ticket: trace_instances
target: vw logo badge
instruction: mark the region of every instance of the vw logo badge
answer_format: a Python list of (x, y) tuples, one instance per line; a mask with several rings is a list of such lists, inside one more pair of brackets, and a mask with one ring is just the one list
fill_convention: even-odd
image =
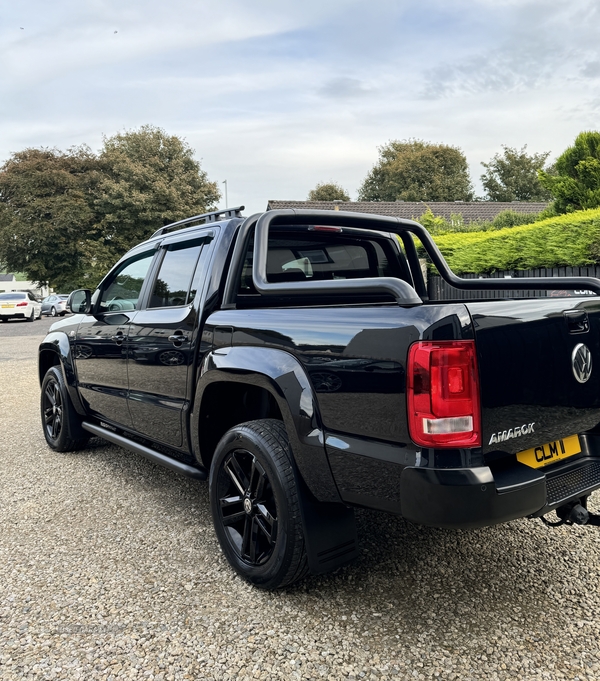
[(573, 348), (572, 359), (572, 368), (574, 376), (579, 383), (583, 383), (587, 382), (591, 375), (592, 371), (592, 357), (589, 349), (585, 344), (581, 343)]

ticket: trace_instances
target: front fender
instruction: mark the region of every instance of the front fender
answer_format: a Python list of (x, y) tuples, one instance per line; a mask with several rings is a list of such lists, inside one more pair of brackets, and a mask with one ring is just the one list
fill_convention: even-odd
[(300, 362), (292, 355), (282, 350), (249, 346), (221, 348), (209, 353), (205, 356), (196, 389), (193, 410), (191, 416), (192, 435), (195, 451), (199, 452), (199, 413), (203, 395), (208, 386), (219, 381), (243, 383), (264, 388), (274, 397), (280, 409), (292, 448), (296, 465), (301, 477), (317, 500), (325, 502), (341, 502), (331, 471), (324, 446), (324, 438), (320, 415), (311, 385)]
[(42, 384), (45, 374), (51, 366), (60, 366), (72, 403), (76, 411), (81, 415), (86, 415), (85, 409), (81, 401), (77, 388), (77, 381), (72, 353), (69, 339), (65, 333), (58, 331), (48, 333), (40, 345), (38, 352), (38, 374), (40, 385)]

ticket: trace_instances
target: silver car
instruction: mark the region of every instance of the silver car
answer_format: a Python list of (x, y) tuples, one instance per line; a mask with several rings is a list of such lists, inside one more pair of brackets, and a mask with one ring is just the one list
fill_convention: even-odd
[(69, 296), (65, 294), (52, 294), (44, 299), (42, 302), (42, 314), (46, 315), (50, 315), (54, 317), (59, 316), (64, 316), (67, 311), (67, 301)]

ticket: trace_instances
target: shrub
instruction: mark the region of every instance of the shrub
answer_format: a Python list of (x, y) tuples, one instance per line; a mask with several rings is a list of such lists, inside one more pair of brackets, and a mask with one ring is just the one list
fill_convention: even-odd
[(318, 183), (313, 190), (310, 191), (308, 195), (308, 201), (333, 201), (337, 200), (346, 202), (350, 201), (350, 197), (342, 186), (334, 182), (330, 182), (328, 183)]
[(555, 174), (549, 172), (539, 171), (539, 176), (541, 184), (550, 191), (555, 198), (554, 207), (557, 213), (567, 213), (583, 209), (592, 209), (600, 206), (600, 132), (596, 131), (581, 132), (577, 137), (573, 146), (564, 151), (555, 162)]
[(428, 207), (426, 212), (417, 218), (412, 218), (427, 228), (432, 235), (440, 235), (450, 233), (476, 232), (494, 230), (526, 224), (530, 224), (538, 220), (541, 214), (531, 213), (519, 213), (510, 209), (500, 212), (492, 221), (487, 221), (483, 220), (479, 221), (465, 222), (461, 214), (452, 214), (449, 221), (440, 216), (435, 216), (431, 209)]
[(542, 267), (583, 266), (600, 263), (600, 208), (553, 217), (531, 224), (491, 231), (437, 235), (434, 239), (452, 270), (458, 273), (487, 273), (498, 270), (527, 269)]
[(509, 209), (499, 213), (491, 222), (491, 227), (494, 229), (499, 229), (518, 226), (537, 222), (539, 214), (533, 213), (521, 213)]

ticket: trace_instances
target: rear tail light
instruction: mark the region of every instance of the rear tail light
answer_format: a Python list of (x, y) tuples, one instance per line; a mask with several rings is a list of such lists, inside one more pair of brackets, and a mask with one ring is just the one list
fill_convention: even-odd
[(26, 301), (18, 303), (17, 302), (16, 307), (28, 306), (28, 302)]
[(481, 446), (479, 387), (475, 343), (470, 341), (418, 341), (409, 348), (407, 371), (407, 398), (409, 431), (412, 439), (417, 445), (436, 448), (464, 448)]

